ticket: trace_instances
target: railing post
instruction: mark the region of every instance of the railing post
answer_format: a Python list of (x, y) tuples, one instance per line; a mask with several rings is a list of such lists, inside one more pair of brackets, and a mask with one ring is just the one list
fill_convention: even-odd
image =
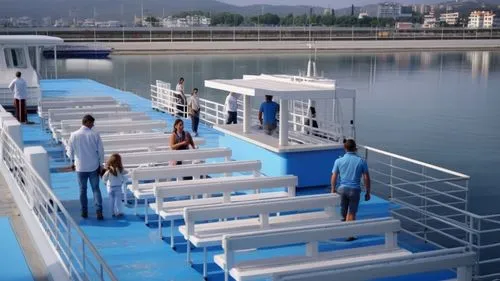
[[(427, 209), (427, 183), (423, 183), (422, 185), (423, 195), (421, 202), (422, 206), (424, 210), (423, 216), (424, 230), (424, 241), (427, 242), (427, 213), (426, 215)], [(423, 166), (421, 170), (422, 180), (425, 180), (425, 176), (426, 168)]]
[(390, 198), (392, 199), (394, 198), (393, 183), (393, 158), (391, 155), (390, 160), (390, 181), (389, 179), (390, 187)]

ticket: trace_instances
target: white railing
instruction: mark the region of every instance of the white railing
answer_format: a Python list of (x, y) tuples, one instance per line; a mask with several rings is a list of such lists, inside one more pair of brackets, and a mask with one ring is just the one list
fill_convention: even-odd
[(466, 246), (477, 253), (478, 259), (474, 274), (474, 280), (492, 280), (500, 277), (500, 223), (500, 214), (481, 216), (468, 211), (469, 176), (412, 159), (373, 148), (365, 146), (360, 149), (359, 154), (365, 157), (369, 166), (373, 193), (392, 202), (392, 214), (401, 220), (404, 232), (439, 247), (446, 248), (458, 246)]
[(0, 139), (2, 162), (9, 174), (16, 183), (22, 196), (31, 210), (47, 237), (50, 241), (61, 262), (68, 274), (70, 280), (76, 280), (80, 281), (89, 280), (97, 280), (102, 281), (107, 280), (116, 281), (117, 279), (109, 267), (100, 255), (96, 249), (56, 196), (51, 189), (26, 159), (23, 152), (19, 147), (4, 129), (0, 129)]

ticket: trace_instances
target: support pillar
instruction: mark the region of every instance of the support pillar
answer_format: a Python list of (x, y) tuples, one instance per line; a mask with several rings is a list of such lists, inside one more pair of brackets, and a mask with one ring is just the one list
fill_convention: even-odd
[(47, 185), (47, 186), (51, 187), (51, 183), (49, 165), (49, 159), (47, 151), (41, 146), (34, 146), (32, 147), (28, 147), (24, 148), (24, 154), (25, 158), (32, 166), (42, 179)]
[(12, 139), (17, 145), (20, 149), (24, 148), (22, 135), (21, 124), (16, 120), (7, 120), (3, 122), (3, 127), (5, 131)]
[(245, 134), (250, 132), (251, 118), (252, 110), (251, 101), (251, 97), (246, 95), (243, 95), (243, 133), (245, 133)]
[(289, 127), (288, 120), (288, 100), (280, 99), (279, 102), (280, 106), (279, 117), (279, 146), (287, 146), (288, 144), (288, 125)]

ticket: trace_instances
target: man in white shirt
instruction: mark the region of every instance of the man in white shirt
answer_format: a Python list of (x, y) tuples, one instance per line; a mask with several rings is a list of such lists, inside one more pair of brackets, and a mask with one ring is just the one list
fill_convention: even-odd
[(227, 113), (227, 119), (226, 124), (237, 124), (237, 110), (238, 106), (237, 99), (231, 91), (226, 98), (224, 106), (224, 109)]
[(100, 135), (96, 132), (91, 130), (94, 125), (95, 119), (90, 115), (85, 115), (82, 120), (82, 127), (78, 130), (72, 133), (69, 140), (67, 155), (73, 162), (72, 170), (76, 170), (78, 182), (80, 189), (81, 217), (88, 218), (87, 180), (89, 181), (94, 195), (94, 203), (96, 208), (97, 220), (103, 220), (102, 205), (102, 199), (101, 192), (99, 188), (99, 175), (102, 168), (101, 165), (104, 161), (104, 153), (103, 144)]
[(188, 111), (191, 118), (192, 124), (192, 130), (196, 138), (198, 135), (198, 129), (200, 114), (200, 105), (198, 93), (198, 88), (194, 88), (191, 96), (188, 103)]
[(186, 106), (187, 101), (186, 98), (184, 91), (184, 79), (182, 76), (179, 80), (178, 84), (176, 86), (176, 91), (179, 93), (175, 95), (177, 106), (176, 105), (177, 111), (177, 116), (185, 118)]
[(26, 99), (28, 98), (27, 85), (26, 81), (21, 77), (21, 72), (17, 71), (16, 74), (16, 78), (10, 83), (9, 88), (14, 94), (14, 98), (15, 116), (18, 121), (22, 123), (27, 123)]

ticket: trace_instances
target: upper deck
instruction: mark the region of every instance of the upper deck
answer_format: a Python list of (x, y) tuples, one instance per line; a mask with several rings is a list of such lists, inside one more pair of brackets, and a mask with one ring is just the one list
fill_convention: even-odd
[[(68, 166), (62, 155), (62, 146), (52, 144), (51, 134), (34, 125), (22, 127), (24, 147), (42, 145), (49, 152), (51, 173), (50, 178), (52, 190), (73, 220), (107, 265), (118, 280), (203, 280), (202, 273), (203, 250), (199, 249), (192, 250), (193, 267), (188, 266), (186, 262), (186, 243), (178, 231), (176, 222), (173, 230), (177, 246), (175, 250), (169, 247), (169, 241), (158, 239), (156, 224), (145, 225), (143, 215), (136, 216), (130, 206), (125, 209), (125, 218), (114, 219), (105, 213), (106, 220), (96, 221), (90, 208), (91, 218), (86, 220), (80, 218), (77, 181), (75, 172), (61, 172), (59, 168)], [(412, 175), (412, 180), (409, 184), (408, 177), (403, 176), (394, 169), (389, 176), (392, 188), (390, 190), (392, 198), (402, 200), (394, 204), (380, 198), (375, 198), (368, 202), (362, 202), (358, 219), (386, 216), (406, 202), (404, 194), (397, 193), (406, 186), (419, 188), (423, 180), (431, 188), (439, 189), (451, 182), (462, 188), (469, 179), (456, 174), (451, 175), (444, 169), (438, 170), (424, 163), (411, 162), (393, 155), (387, 155), (368, 148), (360, 152), (366, 156), (373, 157), (370, 163), (375, 181), (374, 190), (383, 195), (389, 192), (389, 184), (384, 179), (387, 175), (376, 177), (385, 170), (375, 163), (382, 163), (380, 159), (388, 156), (392, 165), (397, 166), (396, 162), (401, 161), (407, 164), (399, 166), (409, 170), (409, 164), (428, 169), (427, 173), (419, 176)], [(111, 96), (121, 102), (129, 104), (132, 110), (144, 112), (153, 119), (166, 120), (168, 131), (175, 119), (171, 115), (152, 110), (150, 101), (130, 93), (121, 91), (89, 80), (54, 80), (41, 82), (44, 97), (77, 96), (92, 94), (92, 96)], [(361, 236), (357, 241), (351, 242), (337, 241), (320, 243), (320, 250), (342, 249), (383, 244), (384, 236)], [(410, 235), (402, 234), (399, 242), (400, 246), (414, 252), (437, 248), (433, 243), (424, 243)], [(224, 145), (220, 142), (223, 133), (205, 125), (200, 125), (199, 133), (206, 141), (205, 147), (218, 147)], [(221, 247), (208, 247), (209, 262), (208, 268), (209, 280), (223, 280), (224, 274), (212, 261), (211, 256), (222, 253)], [(292, 247), (270, 249), (257, 253), (248, 253), (248, 255), (290, 255), (303, 253), (305, 246), (300, 245)], [(454, 278), (455, 274), (449, 271), (435, 272), (404, 277), (404, 280), (440, 280)], [(80, 251), (82, 243), (77, 233), (71, 231), (70, 239), (75, 250)], [(320, 188), (299, 190), (300, 194), (327, 193), (330, 187), (318, 187)], [(457, 194), (452, 206), (463, 206), (464, 202)], [(108, 210), (106, 194), (102, 185), (104, 210)], [(169, 233), (171, 225), (167, 223), (162, 225), (163, 232)], [(38, 117), (32, 114), (31, 119), (39, 123)], [(89, 280), (99, 280), (98, 276), (90, 276)], [(191, 121), (184, 120), (188, 129)], [(439, 230), (443, 226), (432, 226)], [(425, 200), (426, 204), (432, 202)]]

